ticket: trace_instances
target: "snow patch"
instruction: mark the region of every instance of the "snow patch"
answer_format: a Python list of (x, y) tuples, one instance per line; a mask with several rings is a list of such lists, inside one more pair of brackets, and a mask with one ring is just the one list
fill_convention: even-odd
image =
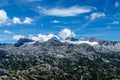
[(97, 45), (99, 43), (97, 42), (84, 41), (79, 41), (81, 40), (77, 41), (71, 41), (68, 40), (64, 41), (72, 44), (81, 44), (85, 43), (90, 45), (93, 46)]
[(24, 44), (31, 45), (35, 43), (37, 42), (29, 42)]

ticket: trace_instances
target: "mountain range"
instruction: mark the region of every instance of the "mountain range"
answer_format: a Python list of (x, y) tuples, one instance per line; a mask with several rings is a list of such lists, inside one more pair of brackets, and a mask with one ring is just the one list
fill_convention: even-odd
[(110, 41), (97, 39), (93, 37), (94, 38), (81, 39), (69, 38), (69, 37), (62, 41), (56, 38), (57, 37), (53, 37), (47, 41), (44, 42), (36, 41), (26, 38), (22, 38), (18, 40), (15, 44), (11, 44), (3, 43), (5, 44), (0, 44), (0, 80), (120, 80), (120, 41)]

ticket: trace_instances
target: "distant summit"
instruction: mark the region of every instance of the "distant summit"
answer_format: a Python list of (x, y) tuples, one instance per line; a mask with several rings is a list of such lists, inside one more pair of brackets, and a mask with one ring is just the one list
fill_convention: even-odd
[(60, 42), (56, 37), (52, 37), (52, 38), (47, 41), (47, 42), (54, 43)]
[(89, 41), (92, 42), (97, 42), (101, 45), (106, 45), (106, 46), (110, 45), (114, 45), (120, 41), (114, 41), (102, 40), (98, 39), (94, 37), (89, 38), (86, 39), (84, 39)]
[(69, 37), (64, 40), (74, 41), (78, 41), (80, 40), (75, 38), (71, 37), (73, 38)]
[(19, 47), (23, 45), (24, 43), (33, 42), (33, 40), (26, 38), (21, 38), (17, 41), (18, 42), (14, 44), (15, 47)]
[(47, 45), (55, 46), (56, 45), (61, 45), (61, 41), (56, 38), (57, 37), (53, 37), (47, 41), (46, 42)]

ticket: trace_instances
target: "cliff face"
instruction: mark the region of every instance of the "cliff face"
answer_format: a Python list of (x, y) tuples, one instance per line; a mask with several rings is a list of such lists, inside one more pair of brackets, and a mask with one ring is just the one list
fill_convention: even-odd
[[(60, 41), (56, 38), (54, 37), (49, 40), (45, 42), (35, 42), (31, 40), (27, 39), (20, 39), (15, 45), (9, 44), (0, 44), (0, 78), (4, 80), (110, 80), (115, 79), (119, 80), (120, 78), (120, 42), (116, 41), (108, 41), (100, 40), (93, 38), (80, 41), (76, 39), (70, 39), (70, 38), (63, 42)], [(92, 42), (94, 42), (98, 43), (94, 45), (90, 45), (94, 43)]]

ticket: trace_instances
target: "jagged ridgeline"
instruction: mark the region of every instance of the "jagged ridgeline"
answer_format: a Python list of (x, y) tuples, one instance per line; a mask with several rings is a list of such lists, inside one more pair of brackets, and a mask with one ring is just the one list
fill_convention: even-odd
[(120, 80), (120, 42), (118, 41), (109, 41), (101, 40), (93, 38), (85, 39), (80, 40), (72, 38), (68, 38), (64, 41), (60, 41), (55, 37), (52, 38), (45, 42), (34, 41), (26, 38), (19, 39), (17, 43), (13, 44), (0, 44), (0, 80)]

